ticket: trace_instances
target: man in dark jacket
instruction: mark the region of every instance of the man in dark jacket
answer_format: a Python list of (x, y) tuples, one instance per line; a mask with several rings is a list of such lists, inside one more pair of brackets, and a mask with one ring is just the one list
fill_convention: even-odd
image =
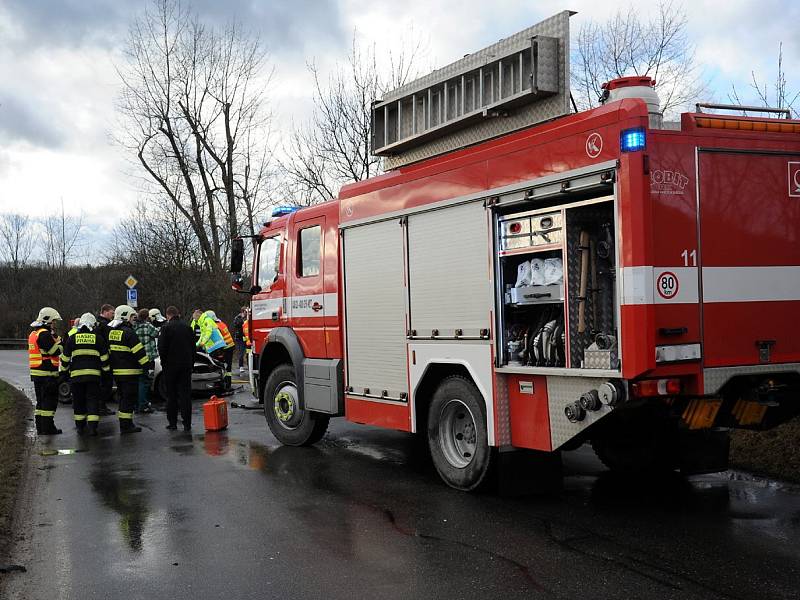
[(161, 376), (165, 378), (166, 394), (166, 409), (168, 421), (167, 429), (172, 430), (177, 429), (177, 420), (179, 410), (183, 423), (184, 431), (191, 431), (191, 381), (195, 350), (195, 333), (191, 326), (182, 321), (178, 309), (170, 305), (166, 310), (167, 323), (162, 327), (158, 340), (158, 350), (163, 371)]

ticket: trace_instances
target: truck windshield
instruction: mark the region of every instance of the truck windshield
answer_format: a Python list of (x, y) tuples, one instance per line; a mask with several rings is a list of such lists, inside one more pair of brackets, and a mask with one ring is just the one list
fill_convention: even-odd
[(263, 288), (269, 288), (274, 282), (278, 273), (280, 265), (280, 240), (278, 236), (264, 239), (260, 245), (259, 254), (258, 285)]

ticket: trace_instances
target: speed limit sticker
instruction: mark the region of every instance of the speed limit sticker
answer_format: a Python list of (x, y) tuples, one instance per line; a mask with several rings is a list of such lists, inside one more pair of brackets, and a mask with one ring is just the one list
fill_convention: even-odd
[(673, 272), (667, 271), (659, 275), (656, 282), (656, 288), (659, 295), (665, 299), (672, 299), (677, 295), (679, 288), (679, 279)]

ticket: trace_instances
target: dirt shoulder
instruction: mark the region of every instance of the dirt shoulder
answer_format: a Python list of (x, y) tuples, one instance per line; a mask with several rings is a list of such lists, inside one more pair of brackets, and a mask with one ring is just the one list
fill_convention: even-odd
[(758, 475), (800, 483), (800, 416), (788, 422), (769, 431), (755, 432), (741, 430), (733, 432), (731, 440), (731, 454), (730, 461), (732, 467), (751, 472)]
[(27, 419), (31, 418), (32, 408), (31, 403), (25, 394), (0, 379), (0, 562), (7, 556), (12, 540), (12, 521), (15, 503), (24, 474), (26, 463), (25, 459)]

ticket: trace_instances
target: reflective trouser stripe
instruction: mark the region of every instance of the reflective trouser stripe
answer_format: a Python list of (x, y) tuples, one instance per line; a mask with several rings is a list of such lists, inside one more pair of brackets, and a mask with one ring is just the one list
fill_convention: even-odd
[(80, 369), (71, 371), (71, 377), (75, 377), (87, 375), (101, 376), (101, 371), (97, 369)]
[(87, 419), (87, 415), (83, 414), (74, 414), (74, 420), (77, 421), (83, 421)]
[[(71, 358), (70, 356), (66, 355), (62, 355), (61, 357), (61, 361), (59, 362), (70, 362)], [(79, 355), (76, 353), (79, 351), (76, 351), (75, 355)]]
[(123, 419), (133, 419), (133, 413), (125, 413), (127, 412), (118, 411), (118, 416), (120, 420)]
[(101, 359), (101, 361), (107, 361), (109, 359), (109, 355), (107, 354), (105, 354), (100, 357)]
[(55, 415), (55, 410), (48, 410), (36, 409), (34, 412), (35, 416), (54, 417)]
[(145, 355), (141, 358), (140, 358), (138, 362), (142, 365), (146, 365), (149, 361), (149, 357)]
[(48, 371), (33, 369), (29, 372), (32, 376), (43, 377), (58, 377), (58, 371)]
[(106, 365), (102, 367), (102, 371), (107, 372), (109, 372), (111, 370), (109, 366), (107, 365)]
[(142, 375), (142, 369), (113, 369), (113, 373), (115, 376), (134, 375)]
[(100, 419), (99, 415), (89, 415), (86, 417), (88, 422), (98, 422), (101, 420)]

